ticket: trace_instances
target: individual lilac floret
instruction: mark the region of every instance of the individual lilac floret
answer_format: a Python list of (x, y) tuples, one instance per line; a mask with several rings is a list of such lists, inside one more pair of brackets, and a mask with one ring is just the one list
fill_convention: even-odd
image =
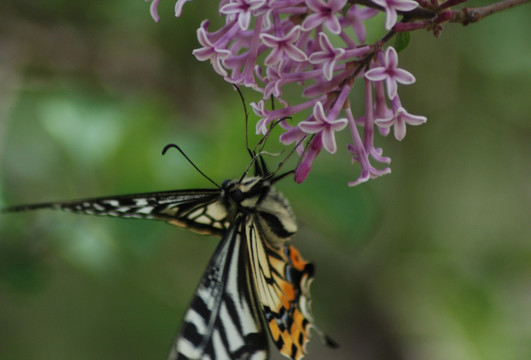
[(372, 81), (380, 81), (385, 80), (387, 89), (387, 94), (389, 99), (393, 99), (397, 93), (397, 82), (405, 85), (411, 84), (415, 82), (415, 78), (412, 74), (405, 70), (398, 68), (398, 56), (395, 49), (392, 47), (388, 47), (383, 62), (383, 66), (373, 68), (365, 73), (366, 78)]
[(264, 100), (263, 99), (256, 103), (254, 102), (250, 104), (255, 114), (259, 116), (260, 118), (256, 126), (256, 130), (257, 134), (266, 134), (268, 130), (268, 127), (272, 119), (268, 117), (267, 111), (265, 108), (266, 104)]
[(396, 24), (397, 20), (397, 11), (410, 11), (414, 9), (419, 5), (416, 1), (410, 0), (373, 0), (371, 1), (380, 6), (385, 10), (386, 14), (385, 26), (386, 30), (390, 30)]
[(343, 130), (347, 125), (347, 118), (337, 119), (326, 117), (323, 106), (321, 102), (317, 102), (313, 110), (313, 120), (300, 122), (298, 126), (302, 131), (308, 134), (320, 134), (322, 139), (323, 146), (329, 153), (334, 154), (337, 149), (334, 132)]
[(394, 135), (395, 138), (400, 141), (405, 137), (406, 133), (406, 125), (417, 126), (425, 123), (428, 119), (424, 116), (414, 115), (410, 114), (402, 107), (399, 98), (395, 97), (392, 102), (393, 109), (396, 109), (391, 117), (385, 118), (376, 119), (375, 122), (378, 126), (382, 127), (387, 128), (393, 127)]
[[(222, 67), (221, 61), (228, 58), (232, 54), (229, 50), (218, 48), (210, 41), (203, 25), (197, 31), (198, 40), (203, 47), (195, 50), (193, 52), (197, 59), (201, 61), (210, 60), (211, 63), (214, 69), (219, 75), (223, 76), (227, 76), (227, 71)], [(204, 24), (205, 26), (209, 24)]]
[(233, 1), (220, 7), (219, 11), (222, 14), (228, 15), (228, 19), (230, 20), (232, 15), (233, 16), (237, 17), (239, 26), (243, 30), (248, 30), (251, 19), (252, 11), (256, 10), (265, 4), (266, 0), (233, 0)]
[(319, 35), (319, 43), (322, 51), (315, 52), (310, 56), (309, 61), (313, 64), (323, 64), (323, 73), (326, 80), (331, 80), (333, 75), (334, 68), (338, 59), (345, 54), (345, 50), (341, 48), (334, 48), (330, 42), (326, 34), (322, 32)]
[(261, 39), (266, 46), (272, 48), (271, 52), (264, 61), (265, 65), (272, 66), (278, 64), (279, 68), (283, 65), (286, 56), (287, 57), (298, 62), (301, 62), (307, 60), (307, 55), (295, 45), (301, 34), (301, 26), (295, 26), (284, 36), (278, 37), (265, 33), (261, 34)]
[(328, 2), (324, 2), (323, 0), (306, 0), (306, 4), (314, 13), (306, 17), (302, 24), (302, 28), (305, 32), (313, 29), (320, 25), (325, 24), (329, 31), (337, 36), (341, 32), (341, 28), (339, 20), (335, 14), (343, 10), (347, 0), (328, 0)]
[(362, 43), (364, 43), (366, 39), (366, 30), (363, 21), (373, 17), (377, 15), (379, 11), (376, 9), (357, 6), (359, 5), (353, 4), (348, 10), (343, 20), (343, 26), (347, 25), (351, 25), (358, 39)]

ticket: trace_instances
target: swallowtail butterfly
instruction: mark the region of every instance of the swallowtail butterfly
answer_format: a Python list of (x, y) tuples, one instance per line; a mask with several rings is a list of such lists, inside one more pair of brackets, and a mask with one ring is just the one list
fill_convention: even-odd
[(251, 359), (256, 360), (268, 358), (268, 333), (281, 354), (291, 359), (302, 359), (306, 352), (305, 348), (310, 336), (309, 331), (312, 326), (329, 346), (336, 345), (314, 326), (310, 310), (310, 296), (309, 287), (313, 278), (314, 266), (302, 258), (297, 249), (288, 243), (298, 229), (289, 203), (272, 185), (290, 173), (279, 175), (267, 172), (264, 162), (260, 156), (255, 158), (255, 176), (226, 181), (217, 189), (180, 190), (94, 198), (82, 200), (23, 205), (6, 208), (2, 212), (14, 212), (41, 209), (54, 209), (85, 214), (160, 220), (201, 233), (220, 236), (221, 240), (210, 261), (185, 314), (181, 329), (171, 349), (168, 360), (199, 359)]

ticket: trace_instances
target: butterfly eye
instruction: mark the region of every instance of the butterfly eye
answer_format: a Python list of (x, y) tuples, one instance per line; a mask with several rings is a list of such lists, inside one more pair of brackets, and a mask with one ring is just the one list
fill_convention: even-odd
[(236, 202), (238, 202), (238, 203), (242, 201), (244, 197), (243, 193), (240, 189), (236, 189), (230, 193), (231, 198)]

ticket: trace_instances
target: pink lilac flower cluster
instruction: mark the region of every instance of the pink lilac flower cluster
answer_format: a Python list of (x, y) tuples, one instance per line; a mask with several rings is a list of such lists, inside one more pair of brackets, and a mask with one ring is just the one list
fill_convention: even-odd
[[(402, 140), (406, 134), (406, 125), (419, 125), (426, 122), (426, 117), (409, 114), (401, 104), (397, 91), (397, 84), (411, 84), (416, 81), (413, 75), (398, 67), (398, 53), (390, 46), (383, 50), (383, 43), (367, 44), (364, 22), (381, 12), (385, 13), (385, 30), (391, 30), (397, 21), (398, 14), (414, 10), (419, 2), (409, 0), (366, 0), (373, 6), (361, 6), (350, 0), (220, 0), (218, 13), (226, 19), (225, 25), (218, 30), (209, 33), (209, 20), (204, 20), (197, 32), (200, 48), (192, 52), (198, 60), (211, 62), (213, 69), (227, 81), (236, 85), (250, 87), (262, 94), (262, 100), (250, 105), (260, 118), (256, 127), (257, 133), (266, 134), (276, 122), (284, 131), (279, 141), (286, 145), (295, 144), (301, 159), (295, 173), (295, 180), (300, 183), (306, 178), (316, 157), (322, 149), (332, 154), (338, 151), (334, 134), (348, 128), (353, 141), (345, 147), (352, 155), (353, 162), (360, 164), (361, 173), (356, 180), (349, 182), (350, 187), (390, 172), (390, 158), (382, 155), (382, 150), (373, 144), (375, 127), (381, 135), (387, 135), (392, 127), (395, 139)], [(356, 79), (364, 83), (365, 105), (356, 119), (348, 99)], [(158, 22), (157, 6), (160, 0), (151, 0), (151, 15)], [(184, 4), (190, 0), (177, 0), (175, 8), (176, 16), (180, 16)], [(288, 101), (286, 94), (293, 98), (293, 88), (300, 89), (300, 101)], [(282, 107), (267, 109), (271, 98), (277, 99)], [(374, 168), (371, 161), (383, 164), (383, 169)]]

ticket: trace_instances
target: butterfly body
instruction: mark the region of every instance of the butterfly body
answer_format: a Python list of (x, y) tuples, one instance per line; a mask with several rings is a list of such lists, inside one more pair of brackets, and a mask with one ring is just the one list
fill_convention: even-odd
[(242, 213), (248, 215), (252, 221), (258, 225), (260, 230), (269, 243), (276, 246), (280, 246), (291, 239), (297, 230), (295, 217), (286, 198), (272, 186), (270, 182), (260, 177), (245, 178), (242, 182), (235, 180), (225, 181), (223, 185), (223, 192), (232, 206), (232, 210), (236, 213)]
[(300, 360), (305, 354), (305, 346), (309, 339), (309, 330), (313, 323), (309, 307), (310, 299), (309, 286), (313, 278), (313, 265), (302, 259), (298, 251), (292, 246), (287, 244), (297, 230), (295, 218), (287, 200), (272, 185), (284, 176), (268, 176), (257, 176), (225, 181), (219, 189), (204, 189), (158, 192), (16, 206), (3, 210), (9, 212), (48, 208), (88, 214), (133, 218), (157, 219), (201, 233), (221, 236), (221, 240), (210, 261), (183, 320), (183, 324), (170, 353), (168, 360), (199, 359), (203, 360), (248, 359), (259, 360), (268, 358), (268, 333), (281, 353), (291, 359)]

